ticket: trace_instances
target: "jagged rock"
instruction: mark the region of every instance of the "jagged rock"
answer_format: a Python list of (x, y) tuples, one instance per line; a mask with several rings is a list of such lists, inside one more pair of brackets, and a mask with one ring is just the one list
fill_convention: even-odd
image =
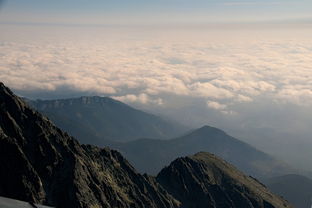
[(178, 203), (158, 185), (150, 182), (148, 178), (137, 173), (133, 168), (116, 150), (102, 149), (88, 145), (81, 145), (74, 139), (56, 127), (45, 117), (28, 107), (21, 99), (17, 97), (1, 83), (0, 90), (0, 162), (1, 166), (0, 177), (0, 195), (12, 198), (46, 204), (58, 207), (70, 208), (91, 207), (89, 208), (106, 207), (122, 208), (127, 207), (177, 207)]
[(245, 175), (230, 164), (212, 154), (202, 152), (193, 156), (181, 158), (179, 158), (173, 162), (159, 173), (156, 180), (171, 194), (182, 203), (182, 208), (201, 208), (205, 207), (218, 208), (274, 208), (272, 207), (284, 208), (291, 207), (288, 202), (273, 194), (263, 185), (254, 179)]

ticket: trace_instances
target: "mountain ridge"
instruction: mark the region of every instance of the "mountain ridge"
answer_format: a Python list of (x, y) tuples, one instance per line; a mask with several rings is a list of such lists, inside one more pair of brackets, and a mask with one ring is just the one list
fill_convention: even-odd
[(104, 146), (116, 141), (129, 141), (145, 137), (163, 139), (167, 139), (180, 134), (187, 128), (185, 126), (164, 119), (155, 115), (141, 111), (121, 102), (108, 97), (92, 96), (82, 96), (84, 97), (50, 100), (28, 100), (28, 103), (33, 107), (48, 117), (57, 125), (75, 137), (81, 142), (87, 144), (93, 144), (99, 146)]
[[(274, 197), (266, 187), (252, 178), (245, 175), (230, 164), (214, 155), (206, 152), (201, 152), (191, 156), (182, 157), (175, 160), (168, 166), (163, 169), (157, 176), (157, 179), (166, 189), (171, 194), (176, 198), (181, 201), (184, 207), (192, 207), (196, 208), (207, 207), (255, 207), (259, 208), (262, 207), (266, 208), (273, 207), (287, 207), (289, 206), (287, 202), (280, 198), (272, 201)], [(261, 196), (262, 197), (253, 197), (255, 196)]]
[[(172, 131), (177, 133), (170, 123), (158, 122), (158, 117), (132, 108), (125, 104), (107, 97), (92, 96), (94, 97), (85, 96), (72, 99), (64, 99), (31, 101), (30, 104), (40, 111), (45, 114), (53, 121), (76, 138), (82, 143), (100, 146), (109, 146), (122, 152), (141, 173), (145, 172), (154, 175), (160, 171), (164, 166), (169, 164), (176, 157), (189, 155), (201, 151), (206, 151), (214, 153), (234, 164), (248, 174), (258, 178), (282, 175), (295, 172), (283, 162), (279, 161), (244, 142), (229, 135), (222, 130), (212, 127), (206, 125), (198, 129), (193, 130), (183, 129), (183, 134), (181, 129), (178, 137), (174, 136), (160, 139), (163, 134), (158, 132), (168, 132)], [(122, 136), (127, 134), (132, 135), (130, 139)], [(150, 158), (152, 162), (147, 162), (144, 158), (146, 157)], [(243, 154), (247, 157), (241, 157), (239, 151), (243, 151)], [(246, 159), (253, 158), (253, 164)], [(143, 113), (143, 118), (136, 115)], [(120, 134), (120, 138), (115, 137)], [(148, 132), (155, 132), (151, 134)]]
[[(294, 170), (286, 164), (259, 150), (244, 142), (229, 135), (225, 132), (217, 128), (208, 126), (206, 125), (183, 136), (168, 140), (146, 139), (141, 139), (124, 143), (117, 143), (112, 145), (111, 147), (116, 149), (123, 153), (136, 168), (142, 172), (146, 172), (153, 175), (160, 171), (165, 165), (169, 165), (171, 161), (178, 157), (190, 155), (203, 151), (215, 154), (222, 158), (227, 160), (246, 173), (254, 177), (259, 178), (281, 175), (294, 172)], [(149, 162), (146, 162), (145, 158), (149, 158)]]

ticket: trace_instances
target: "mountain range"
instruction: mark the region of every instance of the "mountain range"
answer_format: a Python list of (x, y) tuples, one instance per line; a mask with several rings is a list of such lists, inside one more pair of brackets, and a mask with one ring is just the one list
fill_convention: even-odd
[(185, 135), (174, 139), (167, 140), (141, 139), (135, 141), (124, 143), (115, 144), (113, 147), (118, 150), (129, 159), (138, 170), (151, 174), (155, 174), (177, 157), (191, 155), (203, 151), (213, 153), (231, 163), (247, 174), (260, 179), (270, 177), (282, 175), (294, 171), (285, 163), (276, 159), (269, 155), (235, 138), (230, 136), (223, 131), (214, 127), (204, 126)]
[[(247, 174), (251, 175), (258, 178), (266, 178), (288, 174), (295, 172), (288, 165), (253, 147), (246, 143), (227, 134), (222, 130), (208, 126), (193, 130), (191, 130), (173, 122), (166, 121), (160, 117), (140, 111), (118, 101), (105, 97), (82, 97), (58, 100), (47, 100), (27, 101), (36, 109), (46, 115), (58, 126), (79, 140), (81, 143), (99, 146), (108, 146), (121, 152), (140, 172), (155, 175), (164, 167), (177, 157), (191, 155), (201, 151), (211, 152), (228, 161), (236, 166)], [(174, 135), (179, 135), (174, 138)]]
[(182, 134), (187, 128), (175, 122), (163, 119), (163, 118), (138, 110), (116, 100), (106, 97), (92, 96), (94, 97), (83, 97), (67, 99), (51, 100), (37, 100), (35, 101), (27, 99), (27, 102), (33, 107), (43, 114), (50, 118), (55, 124), (75, 137), (81, 142), (87, 144), (95, 144), (100, 146), (104, 146), (114, 141), (129, 141), (141, 138), (148, 138), (167, 139)]
[(101, 148), (89, 145), (82, 145), (72, 137), (55, 126), (48, 118), (33, 110), (20, 98), (16, 96), (6, 87), (0, 83), (0, 162), (1, 166), (0, 175), (0, 195), (6, 197), (43, 204), (50, 205), (61, 208), (65, 208), (132, 207), (170, 208), (177, 207), (210, 207), (214, 208), (229, 207), (251, 207), (268, 208), (292, 207), (288, 202), (273, 194), (264, 186), (252, 178), (245, 175), (234, 167), (223, 160), (208, 153), (201, 153), (188, 157), (178, 158), (155, 177), (139, 174), (127, 161), (121, 154), (108, 148)]

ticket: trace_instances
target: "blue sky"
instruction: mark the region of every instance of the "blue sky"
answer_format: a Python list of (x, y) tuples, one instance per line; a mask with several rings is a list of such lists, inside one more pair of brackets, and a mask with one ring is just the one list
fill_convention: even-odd
[(52, 0), (4, 0), (0, 15), (0, 21), (5, 22), (35, 22), (87, 24), (116, 23), (126, 23), (137, 22), (141, 23), (158, 22), (239, 22), (283, 20), (293, 20), (310, 19), (312, 6), (312, 1), (304, 0), (295, 1), (293, 0), (252, 0)]

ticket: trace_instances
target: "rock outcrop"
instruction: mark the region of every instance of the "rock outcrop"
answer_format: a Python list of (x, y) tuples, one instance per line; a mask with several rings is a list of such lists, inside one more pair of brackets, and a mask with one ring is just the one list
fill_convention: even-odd
[(149, 177), (138, 174), (133, 168), (118, 152), (106, 148), (102, 149), (88, 145), (81, 145), (74, 139), (56, 127), (45, 117), (30, 108), (1, 83), (0, 88), (0, 162), (1, 166), (0, 177), (0, 195), (12, 198), (66, 208), (76, 208), (88, 207), (92, 208), (105, 207), (123, 208), (128, 207), (177, 207), (178, 203), (164, 190), (156, 183), (151, 181)]
[(285, 200), (273, 194), (263, 185), (256, 180), (247, 176), (228, 163), (212, 154), (202, 152), (192, 156), (177, 159), (159, 173), (156, 180), (171, 194), (182, 203), (182, 208), (201, 208), (205, 207), (218, 208), (271, 208), (275, 207), (282, 208), (292, 207)]

